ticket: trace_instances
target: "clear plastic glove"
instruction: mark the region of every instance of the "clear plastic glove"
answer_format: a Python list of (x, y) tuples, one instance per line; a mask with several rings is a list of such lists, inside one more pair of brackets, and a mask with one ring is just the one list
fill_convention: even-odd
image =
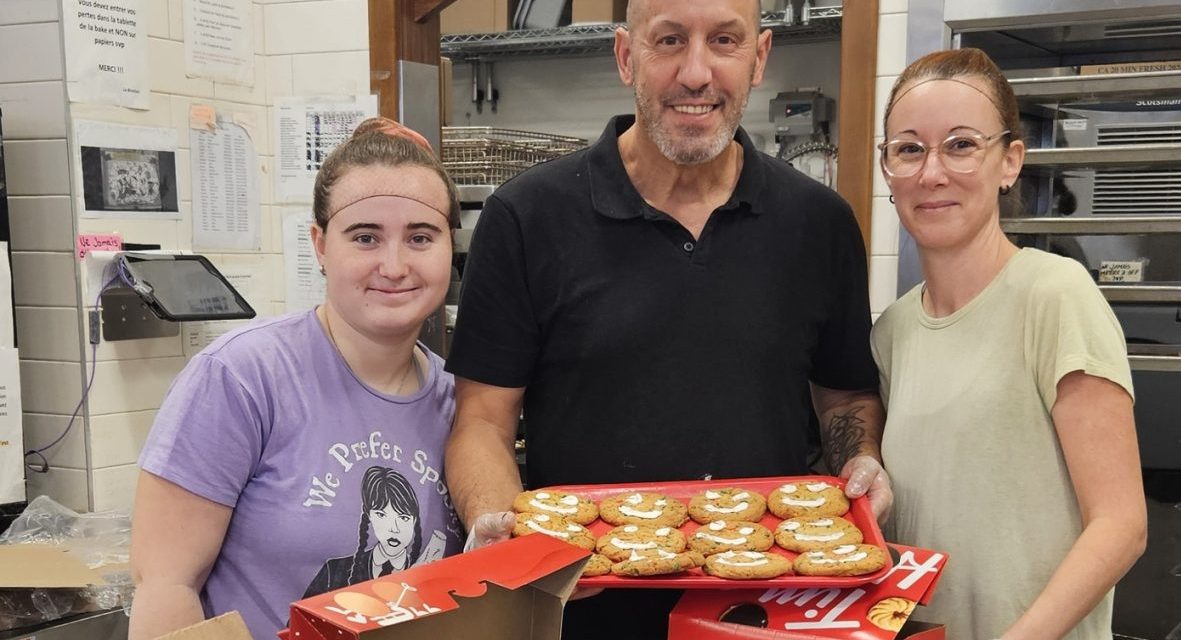
[(866, 495), (869, 499), (872, 510), (879, 523), (885, 523), (888, 519), (893, 501), (893, 493), (888, 475), (878, 460), (868, 455), (859, 455), (849, 460), (841, 470), (840, 477), (846, 480), (845, 494), (851, 499)]
[(465, 552), (509, 539), (515, 522), (515, 515), (510, 512), (495, 512), (479, 515), (470, 528), (464, 548)]
[[(470, 529), (464, 548), (464, 552), (506, 540), (510, 538), (515, 521), (515, 515), (510, 512), (496, 512), (483, 514), (477, 517)], [(577, 600), (594, 596), (602, 592), (602, 588), (576, 587), (568, 600)]]

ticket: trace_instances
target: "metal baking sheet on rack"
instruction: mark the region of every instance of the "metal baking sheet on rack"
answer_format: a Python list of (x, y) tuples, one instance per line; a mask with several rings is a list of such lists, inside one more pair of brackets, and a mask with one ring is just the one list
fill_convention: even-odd
[[(861, 585), (885, 576), (891, 569), (890, 554), (867, 498), (852, 499), (850, 511), (844, 516), (861, 530), (865, 543), (880, 547), (886, 552), (887, 564), (881, 570), (865, 575), (836, 577), (787, 575), (771, 579), (741, 580), (723, 579), (706, 574), (699, 568), (679, 574), (648, 577), (620, 577), (611, 575), (579, 579), (578, 585), (585, 587), (631, 588), (724, 589), (822, 587), (840, 588)], [(708, 489), (735, 487), (756, 491), (766, 497), (776, 488), (787, 483), (826, 482), (844, 488), (844, 481), (830, 476), (815, 475), (696, 481), (680, 481), (600, 485), (562, 485), (549, 488), (582, 495), (598, 503), (608, 496), (636, 491), (659, 492), (687, 503), (691, 497)], [(599, 519), (587, 526), (597, 537), (610, 530), (613, 526)], [(773, 531), (782, 520), (768, 511), (759, 522)], [(688, 538), (701, 526), (691, 519), (679, 528)], [(793, 560), (798, 555), (774, 545), (769, 550)]]

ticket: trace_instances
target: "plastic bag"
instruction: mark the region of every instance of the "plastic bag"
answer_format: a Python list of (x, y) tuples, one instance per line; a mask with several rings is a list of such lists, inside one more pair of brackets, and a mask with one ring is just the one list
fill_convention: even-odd
[(24, 511), (0, 537), (0, 544), (45, 544), (65, 547), (68, 553), (92, 569), (110, 566), (112, 570), (102, 574), (109, 584), (76, 589), (0, 589), (0, 630), (32, 625), (54, 620), (78, 613), (122, 607), (126, 610), (130, 607), (134, 587), (128, 567), (131, 523), (129, 512), (119, 511), (79, 514), (43, 495), (30, 502)]

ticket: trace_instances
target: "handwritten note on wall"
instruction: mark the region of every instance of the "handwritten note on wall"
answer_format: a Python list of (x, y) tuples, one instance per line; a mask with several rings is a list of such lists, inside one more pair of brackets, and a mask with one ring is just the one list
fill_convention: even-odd
[(80, 259), (84, 258), (89, 253), (93, 251), (122, 251), (122, 238), (117, 234), (85, 234), (77, 236), (77, 257)]

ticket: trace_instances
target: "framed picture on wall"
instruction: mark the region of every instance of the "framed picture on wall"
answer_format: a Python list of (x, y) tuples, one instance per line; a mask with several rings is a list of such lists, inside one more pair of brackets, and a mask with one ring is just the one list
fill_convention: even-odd
[(84, 217), (180, 217), (176, 159), (176, 134), (174, 130), (75, 120), (78, 175)]

